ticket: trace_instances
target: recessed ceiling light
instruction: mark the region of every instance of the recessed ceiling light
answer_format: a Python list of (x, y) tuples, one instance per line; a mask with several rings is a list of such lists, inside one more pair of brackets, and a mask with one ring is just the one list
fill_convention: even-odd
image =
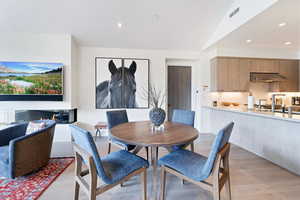
[(279, 27), (283, 27), (287, 25), (287, 23), (285, 22), (280, 23), (278, 25)]
[(122, 28), (122, 26), (123, 26), (121, 22), (120, 22), (117, 24), (118, 28)]
[(245, 43), (251, 43), (253, 41), (249, 39), (245, 41), (247, 42)]
[(283, 43), (286, 45), (291, 45), (292, 43), (288, 41), (288, 42)]

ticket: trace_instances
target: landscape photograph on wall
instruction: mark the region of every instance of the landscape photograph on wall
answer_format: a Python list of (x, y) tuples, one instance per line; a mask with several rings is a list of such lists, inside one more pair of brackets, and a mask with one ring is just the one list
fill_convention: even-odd
[(63, 95), (63, 63), (48, 63), (26, 62), (0, 62), (0, 95)]

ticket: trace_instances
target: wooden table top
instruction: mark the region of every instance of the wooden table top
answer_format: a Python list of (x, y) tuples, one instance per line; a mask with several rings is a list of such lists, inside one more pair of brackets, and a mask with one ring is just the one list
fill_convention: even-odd
[(110, 130), (110, 137), (123, 142), (134, 145), (143, 146), (169, 146), (174, 145), (185, 144), (194, 141), (198, 136), (198, 131), (193, 127), (177, 123), (167, 122), (164, 123), (164, 130), (155, 131), (152, 129), (152, 125), (150, 121), (143, 121), (141, 122), (132, 122), (121, 124), (115, 127)]

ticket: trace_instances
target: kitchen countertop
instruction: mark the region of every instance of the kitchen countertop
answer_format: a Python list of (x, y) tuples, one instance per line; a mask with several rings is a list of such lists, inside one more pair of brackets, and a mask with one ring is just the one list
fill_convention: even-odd
[(203, 108), (222, 111), (232, 112), (249, 115), (254, 115), (254, 116), (270, 118), (279, 120), (283, 120), (300, 123), (300, 115), (296, 115), (294, 114), (290, 117), (289, 118), (288, 114), (280, 113), (274, 113), (270, 111), (265, 110), (267, 111), (256, 109), (252, 110), (248, 110), (246, 106), (236, 106), (238, 107), (231, 106), (225, 107), (227, 106), (219, 106), (215, 107), (211, 106), (203, 106)]

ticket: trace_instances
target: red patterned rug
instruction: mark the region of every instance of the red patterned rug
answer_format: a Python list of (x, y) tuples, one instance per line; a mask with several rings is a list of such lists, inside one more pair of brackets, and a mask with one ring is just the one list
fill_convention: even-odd
[(48, 165), (37, 172), (33, 174), (27, 176), (15, 178), (14, 180), (10, 179), (0, 179), (0, 200), (34, 200), (38, 198), (51, 184), (55, 180), (74, 160), (74, 158), (54, 158), (50, 160)]

